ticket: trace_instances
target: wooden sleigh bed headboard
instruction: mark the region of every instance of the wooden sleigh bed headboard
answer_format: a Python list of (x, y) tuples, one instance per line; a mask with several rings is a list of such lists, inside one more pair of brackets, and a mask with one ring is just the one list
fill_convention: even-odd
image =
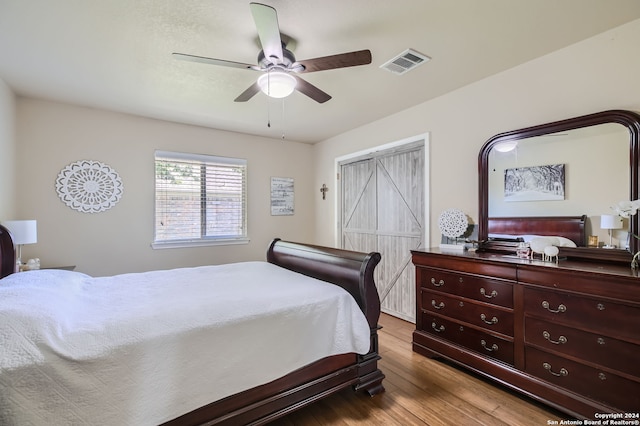
[(586, 244), (586, 236), (585, 229), (586, 215), (580, 216), (555, 216), (533, 217), (497, 217), (488, 219), (488, 232), (489, 238), (492, 234), (511, 235), (528, 235), (551, 236), (559, 236), (570, 239), (579, 247), (584, 247)]

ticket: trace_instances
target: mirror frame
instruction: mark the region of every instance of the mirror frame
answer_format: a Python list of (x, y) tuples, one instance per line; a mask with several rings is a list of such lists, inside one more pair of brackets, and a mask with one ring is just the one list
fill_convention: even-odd
[[(479, 172), (479, 207), (478, 238), (480, 242), (480, 249), (484, 251), (504, 251), (504, 244), (499, 245), (488, 241), (488, 214), (489, 210), (488, 191), (489, 157), (490, 152), (495, 145), (508, 141), (513, 141), (602, 124), (615, 123), (625, 126), (629, 132), (630, 142), (629, 146), (630, 186), (629, 200), (635, 200), (639, 198), (640, 174), (640, 115), (632, 111), (620, 110), (610, 110), (592, 114), (530, 127), (498, 134), (487, 140), (480, 150), (478, 162)], [(629, 245), (629, 251), (581, 247), (571, 248), (560, 247), (560, 256), (570, 258), (593, 259), (618, 262), (630, 262), (634, 253), (640, 249), (638, 238), (630, 238)], [(630, 232), (634, 235), (639, 235), (640, 214), (629, 217)]]

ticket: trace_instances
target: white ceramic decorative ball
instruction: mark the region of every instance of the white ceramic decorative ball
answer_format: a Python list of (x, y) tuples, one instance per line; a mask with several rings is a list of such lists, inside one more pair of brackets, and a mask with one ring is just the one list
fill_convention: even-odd
[(538, 237), (532, 239), (530, 245), (531, 249), (534, 253), (543, 254), (546, 247), (550, 246), (552, 245), (552, 241), (548, 238)]
[(544, 248), (544, 254), (551, 257), (554, 257), (558, 255), (559, 251), (558, 247), (554, 246), (548, 246)]

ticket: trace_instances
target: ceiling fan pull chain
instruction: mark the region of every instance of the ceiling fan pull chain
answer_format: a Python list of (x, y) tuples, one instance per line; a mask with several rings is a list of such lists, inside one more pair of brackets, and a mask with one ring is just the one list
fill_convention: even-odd
[(267, 112), (268, 118), (267, 127), (270, 128), (271, 128), (270, 116), (271, 104), (270, 97), (267, 97)]
[(270, 98), (271, 96), (271, 72), (273, 68), (270, 68), (267, 72), (267, 94)]
[(282, 140), (286, 139), (285, 138), (285, 100), (286, 99), (282, 98)]
[(270, 78), (270, 73), (271, 69), (270, 68), (267, 72), (267, 90), (268, 116), (268, 128), (271, 128), (270, 115), (270, 111), (271, 103), (270, 98), (271, 100), (270, 93), (271, 93), (270, 86), (271, 79)]

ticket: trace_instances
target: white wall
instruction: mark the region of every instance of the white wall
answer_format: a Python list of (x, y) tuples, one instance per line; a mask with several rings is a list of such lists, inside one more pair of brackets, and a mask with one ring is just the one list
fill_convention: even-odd
[(15, 134), (15, 97), (13, 93), (1, 78), (0, 80), (0, 188), (0, 221), (16, 219), (14, 216), (16, 214), (15, 191), (16, 186), (15, 181), (16, 141)]
[[(335, 246), (335, 210), (336, 178), (334, 170), (335, 158), (357, 151), (428, 132), (430, 136), (430, 189), (431, 245), (436, 245), (441, 237), (436, 221), (443, 210), (454, 207), (463, 210), (476, 222), (478, 218), (478, 152), (485, 141), (496, 134), (525, 127), (610, 109), (624, 109), (640, 111), (640, 57), (637, 53), (640, 40), (640, 19), (630, 23), (470, 85), (430, 101), (314, 145), (316, 161), (315, 188), (326, 182), (332, 192), (325, 202), (316, 197), (316, 243)], [(428, 64), (415, 72), (425, 72), (424, 84), (429, 84)]]
[[(38, 219), (38, 244), (23, 247), (23, 258), (40, 257), (43, 266), (77, 265), (76, 270), (94, 275), (109, 275), (124, 272), (251, 260), (263, 260), (268, 243), (275, 237), (300, 241), (311, 241), (313, 236), (314, 213), (309, 190), (313, 181), (312, 147), (306, 144), (263, 138), (193, 126), (183, 125), (110, 112), (27, 98), (17, 98), (17, 112), (18, 166), (16, 171), (20, 189), (17, 197), (20, 217)], [(150, 246), (153, 238), (154, 190), (154, 149), (181, 151), (248, 159), (249, 236), (252, 242), (245, 245), (153, 250)], [(71, 209), (60, 200), (55, 190), (55, 181), (58, 174), (67, 164), (83, 159), (106, 163), (118, 172), (124, 183), (124, 195), (116, 206), (105, 212), (86, 214)], [(295, 214), (291, 216), (270, 216), (270, 180), (271, 176), (295, 178)]]

